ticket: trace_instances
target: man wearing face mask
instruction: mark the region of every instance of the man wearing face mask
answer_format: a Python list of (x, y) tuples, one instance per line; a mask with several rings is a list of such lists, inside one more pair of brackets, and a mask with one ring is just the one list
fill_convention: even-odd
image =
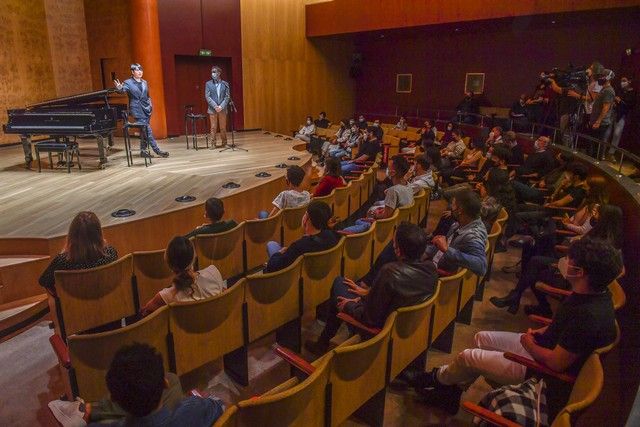
[[(591, 135), (599, 140), (603, 140), (608, 130), (612, 123), (613, 110), (613, 106), (615, 99), (615, 91), (611, 85), (611, 81), (615, 75), (612, 70), (605, 69), (598, 77), (597, 82), (602, 88), (595, 98), (592, 108), (592, 112), (590, 116), (589, 125)], [(591, 144), (589, 154), (593, 157), (595, 154), (595, 144)]]
[(510, 176), (513, 178), (524, 179), (522, 180), (535, 179), (544, 176), (555, 167), (555, 160), (552, 152), (548, 150), (549, 138), (545, 136), (540, 136), (534, 143), (534, 150), (536, 151), (527, 157), (523, 165), (511, 171)]
[[(605, 141), (609, 140), (612, 133), (611, 144), (612, 146), (617, 148), (619, 144), (624, 128), (630, 112), (635, 108), (636, 102), (636, 93), (631, 84), (631, 79), (623, 76), (621, 79), (620, 86), (622, 92), (620, 96), (616, 96), (614, 105), (615, 119), (612, 125), (608, 129), (607, 133), (605, 136)], [(613, 157), (615, 151), (612, 147), (609, 152), (609, 159), (615, 162), (615, 157)]]
[(557, 372), (564, 372), (576, 376), (584, 362), (593, 351), (612, 343), (616, 336), (615, 315), (611, 295), (607, 289), (608, 284), (622, 273), (622, 261), (620, 252), (607, 243), (600, 240), (584, 238), (570, 245), (568, 256), (559, 262), (558, 267), (571, 286), (572, 294), (562, 301), (550, 325), (537, 329), (528, 329), (526, 333), (483, 331), (476, 334), (475, 339), (476, 348), (464, 350), (450, 363), (418, 376), (412, 383), (417, 391), (425, 397), (425, 403), (439, 407), (453, 414), (457, 413), (462, 389), (467, 388), (480, 376), (499, 384), (518, 384), (525, 380), (526, 366), (504, 359), (504, 352), (510, 352), (536, 361)]
[(368, 124), (364, 116), (362, 115), (360, 115), (358, 119), (358, 127), (361, 129), (365, 130), (368, 128)]
[(168, 157), (170, 153), (160, 150), (154, 137), (152, 131), (150, 124), (150, 116), (152, 112), (152, 105), (147, 82), (142, 79), (143, 73), (143, 69), (140, 64), (135, 63), (130, 66), (132, 77), (121, 83), (118, 79), (114, 80), (115, 88), (121, 93), (127, 92), (129, 100), (129, 112), (134, 117), (136, 122), (142, 123), (147, 125), (147, 132), (146, 139), (148, 146), (145, 146), (143, 141), (140, 142), (141, 157), (151, 157), (151, 155), (147, 150), (149, 145), (156, 154), (162, 157)]
[(316, 127), (313, 121), (312, 116), (307, 116), (305, 124), (300, 129), (294, 136), (296, 138), (302, 140), (306, 142), (310, 142), (311, 137), (316, 131)]
[(375, 121), (374, 119), (373, 125), (372, 125), (376, 132), (376, 136), (378, 140), (382, 141), (383, 139), (384, 131), (380, 125), (380, 120), (376, 119)]
[(217, 148), (217, 133), (220, 132), (222, 144), (223, 148), (227, 143), (226, 124), (227, 126), (227, 110), (230, 99), (230, 88), (229, 83), (221, 79), (221, 68), (217, 66), (213, 66), (211, 72), (212, 79), (206, 82), (205, 89), (205, 96), (208, 106), (208, 113), (210, 118), (212, 149)]

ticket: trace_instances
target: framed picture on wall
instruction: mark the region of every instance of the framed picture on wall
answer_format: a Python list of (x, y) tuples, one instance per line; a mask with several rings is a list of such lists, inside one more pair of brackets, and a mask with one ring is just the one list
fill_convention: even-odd
[(412, 89), (412, 74), (396, 74), (396, 93), (411, 93)]
[(480, 94), (484, 92), (484, 87), (485, 73), (466, 73), (465, 83), (465, 87), (464, 92), (471, 92), (475, 94)]

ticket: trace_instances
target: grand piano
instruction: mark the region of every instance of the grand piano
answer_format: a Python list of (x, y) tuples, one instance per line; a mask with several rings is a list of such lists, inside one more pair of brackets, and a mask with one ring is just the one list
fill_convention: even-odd
[(112, 134), (117, 125), (117, 121), (123, 118), (122, 112), (128, 108), (126, 104), (110, 103), (110, 99), (119, 92), (114, 88), (54, 99), (30, 105), (23, 109), (14, 109), (8, 110), (8, 123), (2, 127), (6, 134), (20, 134), (27, 166), (29, 168), (33, 159), (31, 152), (31, 141), (34, 136), (46, 136), (50, 139), (60, 142), (69, 142), (79, 138), (94, 137), (97, 142), (101, 169), (107, 161), (106, 150), (103, 140), (107, 139), (109, 146), (113, 145)]

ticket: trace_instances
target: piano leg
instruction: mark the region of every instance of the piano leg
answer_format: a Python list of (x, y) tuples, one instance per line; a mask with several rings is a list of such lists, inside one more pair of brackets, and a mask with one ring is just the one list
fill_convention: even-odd
[(113, 135), (110, 133), (108, 136), (108, 147), (113, 147), (114, 145)]
[(104, 138), (100, 135), (97, 136), (97, 141), (99, 156), (99, 169), (104, 169), (105, 167), (105, 163), (107, 162), (107, 158), (105, 154)]
[(33, 160), (31, 146), (31, 141), (30, 136), (24, 135), (20, 136), (24, 154), (26, 167), (27, 169), (31, 169), (31, 165)]

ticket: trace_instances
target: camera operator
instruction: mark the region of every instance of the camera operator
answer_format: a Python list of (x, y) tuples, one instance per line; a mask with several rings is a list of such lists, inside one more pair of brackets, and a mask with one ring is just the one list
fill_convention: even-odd
[(611, 81), (615, 75), (612, 70), (604, 69), (598, 77), (598, 83), (602, 88), (594, 100), (589, 122), (590, 130), (590, 135), (602, 141), (612, 123), (613, 104), (616, 96), (615, 91), (611, 84)]

